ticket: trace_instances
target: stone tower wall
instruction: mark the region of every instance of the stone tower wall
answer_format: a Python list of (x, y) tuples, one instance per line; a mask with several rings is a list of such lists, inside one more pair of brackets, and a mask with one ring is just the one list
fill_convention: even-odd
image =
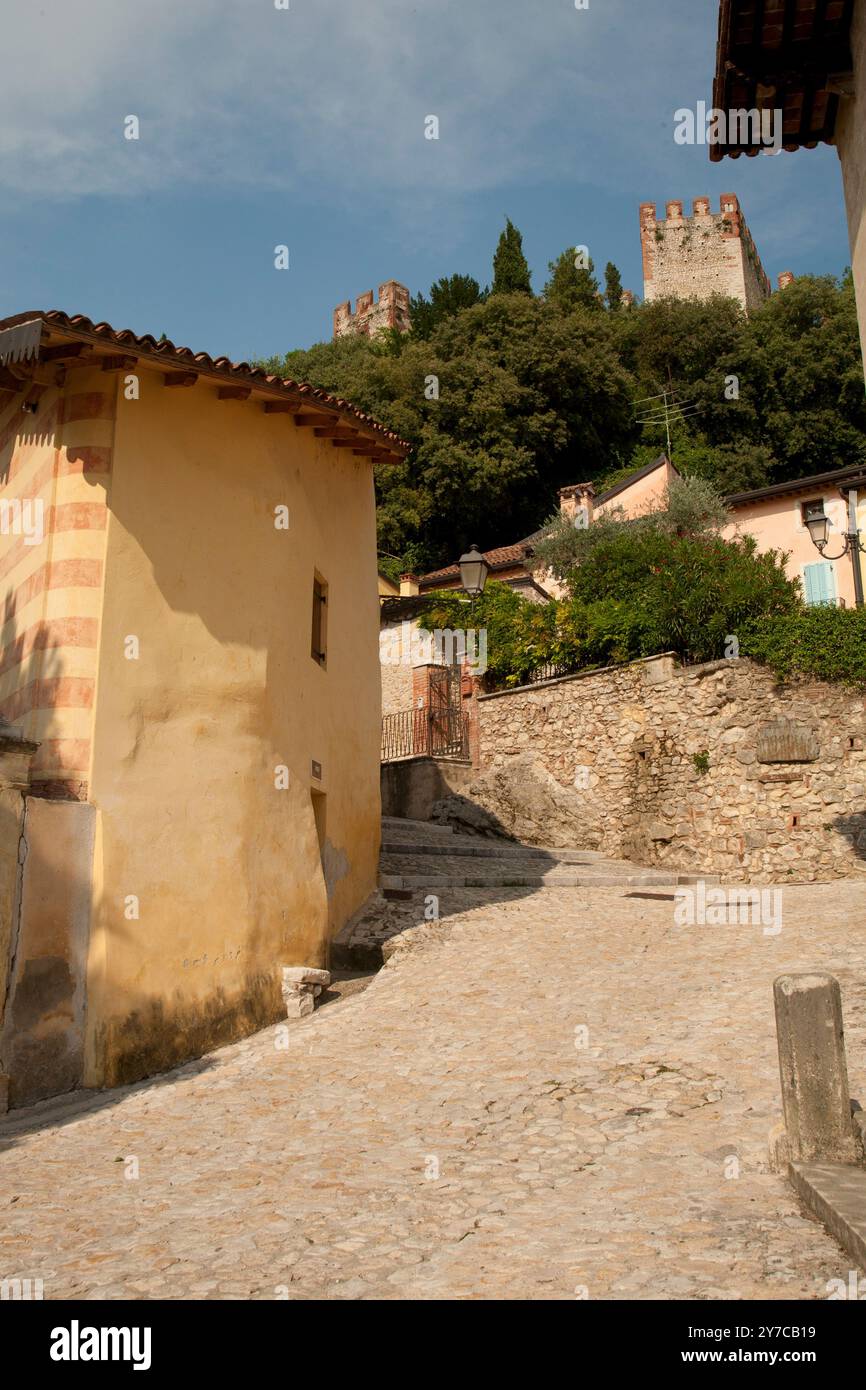
[(335, 307), (333, 319), (333, 337), (337, 338), (359, 333), (372, 336), (384, 329), (395, 328), (402, 332), (408, 331), (410, 322), (408, 289), (392, 279), (379, 286), (378, 300), (374, 299), (373, 290), (358, 296), (353, 314), (350, 300)]
[(684, 215), (682, 202), (673, 201), (666, 204), (666, 219), (657, 219), (655, 203), (641, 203), (640, 216), (645, 298), (649, 300), (664, 297), (707, 299), (714, 294), (723, 294), (736, 299), (748, 313), (769, 298), (771, 287), (735, 194), (722, 194), (720, 212), (712, 212), (709, 197), (695, 198), (691, 217)]

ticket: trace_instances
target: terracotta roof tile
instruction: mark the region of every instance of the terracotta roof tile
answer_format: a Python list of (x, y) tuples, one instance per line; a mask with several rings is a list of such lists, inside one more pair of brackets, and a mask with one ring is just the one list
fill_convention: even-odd
[[(506, 568), (524, 563), (527, 556), (527, 551), (535, 537), (529, 537), (523, 541), (507, 546), (494, 548), (482, 553), (491, 570)], [(428, 573), (420, 577), (420, 585), (445, 579), (459, 578), (459, 564), (453, 564), (445, 568)]]
[(164, 360), (165, 364), (193, 368), (206, 375), (248, 383), (253, 387), (289, 396), (297, 400), (299, 405), (319, 406), (342, 416), (350, 424), (356, 422), (366, 431), (380, 439), (383, 447), (396, 455), (404, 456), (412, 446), (344, 398), (333, 396), (319, 387), (268, 373), (246, 362), (235, 362), (224, 356), (213, 358), (208, 354), (177, 346), (167, 339), (160, 341), (150, 334), (138, 335), (129, 329), (116, 329), (104, 322), (95, 323), (84, 315), (70, 315), (58, 310), (25, 312), (0, 321), (0, 332), (40, 318), (47, 329), (124, 349), (134, 354)]
[[(853, 0), (793, 0), (756, 5), (756, 0), (720, 0), (713, 107), (725, 111), (763, 107), (783, 110), (783, 148), (791, 152), (802, 146), (813, 149), (818, 142), (834, 143), (842, 84), (850, 80), (853, 67), (850, 40)], [(751, 157), (761, 152), (757, 145), (739, 145), (730, 141), (709, 146), (710, 158), (716, 162), (729, 155), (735, 158), (744, 153)]]

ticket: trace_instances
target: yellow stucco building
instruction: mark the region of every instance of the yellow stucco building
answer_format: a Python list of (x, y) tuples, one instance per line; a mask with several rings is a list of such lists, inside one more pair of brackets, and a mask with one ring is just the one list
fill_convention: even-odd
[(0, 575), (4, 594), (0, 702), (10, 748), (18, 737), (37, 743), (28, 786), (15, 787), (0, 835), (0, 870), (23, 845), (14, 919), (0, 938), (0, 1065), (14, 1105), (76, 1085), (107, 1086), (149, 1075), (279, 1018), (281, 965), (326, 966), (330, 939), (375, 888), (379, 839), (380, 699), (373, 464), (404, 458), (404, 442), (352, 406), (315, 389), (81, 318), (50, 311), (0, 321)]

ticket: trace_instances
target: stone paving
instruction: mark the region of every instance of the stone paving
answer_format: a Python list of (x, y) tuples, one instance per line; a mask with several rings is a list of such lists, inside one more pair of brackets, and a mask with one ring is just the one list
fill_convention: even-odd
[(803, 1215), (787, 1182), (767, 1170), (765, 1141), (780, 1112), (771, 987), (775, 974), (795, 968), (829, 968), (842, 982), (853, 1093), (866, 1102), (866, 888), (859, 882), (785, 888), (783, 932), (771, 938), (755, 926), (675, 927), (672, 901), (605, 889), (453, 891), (439, 923), (408, 925), (381, 972), (362, 990), (358, 979), (311, 1017), (276, 1027), (151, 1082), (101, 1095), (69, 1097), (0, 1120), (0, 1276), (43, 1278), (46, 1298), (649, 1299), (826, 1298), (828, 1280), (848, 1277), (850, 1262), (821, 1227)]

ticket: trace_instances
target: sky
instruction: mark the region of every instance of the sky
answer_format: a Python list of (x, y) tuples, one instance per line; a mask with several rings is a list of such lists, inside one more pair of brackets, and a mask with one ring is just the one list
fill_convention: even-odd
[[(587, 245), (598, 271), (614, 260), (626, 286), (642, 294), (638, 209), (642, 201), (684, 200), (736, 192), (772, 283), (780, 271), (840, 274), (850, 262), (838, 157), (832, 148), (710, 164), (707, 148), (674, 143), (675, 111), (711, 99), (719, 0), (591, 0), (579, 11), (574, 0), (102, 0), (0, 0), (0, 25), (6, 56), (0, 102), (0, 315), (57, 308), (238, 360), (265, 357), (330, 338), (333, 306), (393, 278), (416, 292), (457, 271), (489, 283), (493, 251), (507, 215), (520, 228), (537, 291), (545, 284), (548, 263), (568, 246)], [(276, 246), (288, 246), (289, 269), (275, 269)], [(425, 139), (426, 118), (438, 117), (439, 140)], [(129, 115), (138, 118), (138, 140), (125, 138)]]

